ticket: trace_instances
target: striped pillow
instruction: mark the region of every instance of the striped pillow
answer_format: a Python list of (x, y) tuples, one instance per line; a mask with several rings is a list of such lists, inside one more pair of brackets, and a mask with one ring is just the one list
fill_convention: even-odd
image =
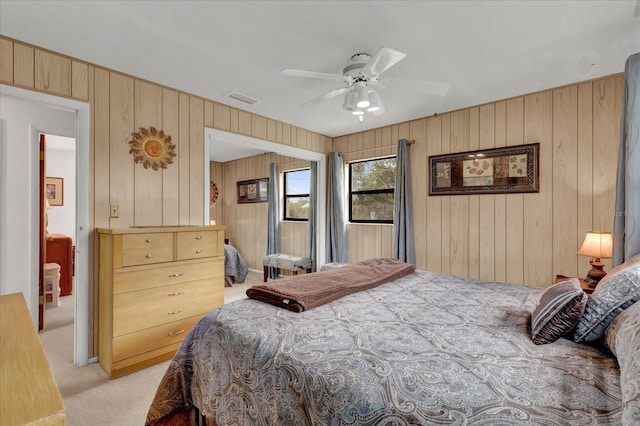
[(553, 342), (563, 336), (572, 331), (578, 323), (583, 314), (588, 297), (581, 288), (579, 280), (575, 278), (570, 279), (555, 284), (548, 288), (542, 295), (535, 309), (533, 310), (531, 320), (531, 333), (532, 339), (535, 344), (544, 344)]

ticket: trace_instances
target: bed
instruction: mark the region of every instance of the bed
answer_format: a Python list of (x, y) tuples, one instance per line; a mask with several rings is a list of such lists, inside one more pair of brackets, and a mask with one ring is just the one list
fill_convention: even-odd
[[(251, 298), (228, 303), (208, 314), (195, 326), (168, 367), (149, 410), (146, 424), (273, 425), (413, 425), (417, 424), (536, 425), (640, 424), (640, 301), (640, 279), (628, 285), (632, 296), (616, 306), (619, 311), (598, 340), (573, 342), (579, 328), (547, 344), (535, 344), (532, 339), (532, 313), (540, 308), (548, 290), (461, 278), (428, 271), (418, 270), (399, 278), (298, 312)], [(598, 302), (608, 292), (602, 285), (590, 296)], [(334, 280), (347, 267), (306, 275), (333, 274)], [(592, 316), (594, 309), (586, 307), (580, 317)], [(640, 278), (640, 256), (635, 279)]]
[(231, 245), (224, 243), (225, 262), (224, 266), (225, 280), (228, 286), (234, 283), (244, 283), (246, 277), (248, 273), (248, 268), (243, 258), (237, 249)]

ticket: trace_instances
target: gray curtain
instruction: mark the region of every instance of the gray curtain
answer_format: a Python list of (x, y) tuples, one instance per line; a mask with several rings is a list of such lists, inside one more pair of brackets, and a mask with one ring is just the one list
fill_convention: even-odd
[(640, 53), (636, 53), (628, 58), (626, 62), (623, 92), (623, 100), (620, 133), (620, 140), (617, 175), (615, 212), (613, 234), (613, 254), (612, 265), (617, 266), (634, 255), (640, 252)]
[[(276, 163), (271, 163), (270, 168), (268, 188), (268, 209), (267, 244), (267, 254), (274, 254), (279, 253), (279, 211), (278, 207), (279, 201), (278, 186), (278, 172)], [(277, 278), (277, 268), (269, 268), (268, 274), (270, 278), (274, 279)]]
[(310, 175), (309, 202), (308, 225), (309, 229), (309, 257), (312, 262), (312, 272), (317, 271), (316, 258), (316, 241), (317, 219), (316, 204), (317, 206), (317, 163), (312, 161), (310, 164)]
[(409, 145), (408, 141), (404, 139), (399, 139), (397, 146), (397, 156), (396, 173), (394, 197), (394, 212), (393, 219), (394, 223), (393, 234), (393, 257), (416, 266), (415, 252), (414, 229), (411, 188), (410, 160), (409, 155)]
[(328, 190), (327, 197), (326, 257), (326, 262), (348, 263), (348, 256), (344, 207), (344, 166), (341, 154), (336, 152), (331, 152), (329, 155), (327, 185)]

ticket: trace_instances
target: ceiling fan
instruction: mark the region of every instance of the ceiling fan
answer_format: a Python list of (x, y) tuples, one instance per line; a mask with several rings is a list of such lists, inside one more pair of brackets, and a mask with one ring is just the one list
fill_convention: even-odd
[(359, 121), (363, 123), (365, 110), (377, 116), (385, 112), (380, 95), (374, 87), (379, 86), (383, 88), (393, 86), (397, 87), (404, 86), (414, 91), (441, 96), (445, 96), (450, 87), (450, 83), (445, 83), (389, 78), (380, 79), (381, 74), (403, 59), (407, 54), (389, 48), (383, 47), (373, 56), (366, 53), (357, 53), (351, 56), (352, 63), (343, 68), (343, 75), (294, 69), (285, 69), (280, 72), (281, 75), (334, 80), (343, 82), (344, 86), (330, 91), (306, 102), (302, 106), (322, 102), (345, 93), (343, 108), (358, 117)]

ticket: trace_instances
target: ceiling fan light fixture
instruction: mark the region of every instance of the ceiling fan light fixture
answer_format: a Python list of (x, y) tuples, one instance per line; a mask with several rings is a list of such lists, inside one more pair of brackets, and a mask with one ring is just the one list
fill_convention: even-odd
[(370, 112), (374, 112), (379, 110), (380, 108), (379, 100), (379, 96), (377, 92), (373, 89), (369, 94), (370, 105), (367, 107), (367, 111)]
[(349, 111), (354, 111), (355, 109), (355, 93), (354, 91), (350, 91), (346, 93), (345, 98), (343, 105), (343, 109)]
[(360, 109), (356, 109), (351, 113), (354, 115), (364, 115), (364, 110)]
[(362, 82), (358, 82), (356, 87), (357, 97), (357, 101), (356, 106), (359, 108), (367, 108), (370, 104), (368, 92), (367, 88), (366, 83)]

